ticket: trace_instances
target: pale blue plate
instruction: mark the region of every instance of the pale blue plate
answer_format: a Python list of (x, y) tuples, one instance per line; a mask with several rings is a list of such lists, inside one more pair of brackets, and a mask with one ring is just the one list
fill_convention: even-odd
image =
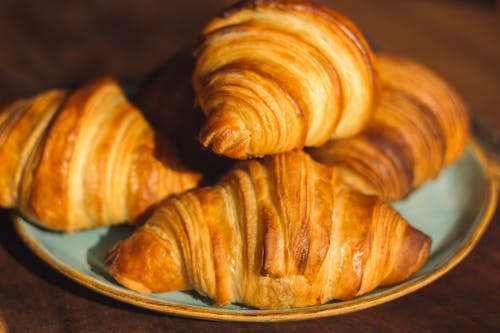
[(217, 320), (252, 321), (290, 320), (329, 316), (361, 309), (385, 302), (409, 293), (426, 285), (445, 273), (463, 259), (479, 239), (492, 215), (496, 204), (496, 192), (494, 183), (488, 172), (485, 160), (480, 150), (471, 145), (455, 163), (443, 171), (438, 178), (427, 183), (405, 200), (396, 203), (395, 207), (416, 227), (432, 237), (433, 241), (429, 260), (417, 273), (404, 282), (390, 287), (376, 289), (372, 292), (348, 301), (334, 301), (320, 306), (274, 311), (253, 309), (234, 304), (224, 307), (218, 307), (193, 292), (174, 292), (146, 295), (139, 294), (121, 287), (107, 274), (103, 260), (111, 245), (130, 234), (132, 230), (129, 226), (104, 227), (68, 234), (48, 231), (40, 228), (20, 217), (16, 218), (16, 228), (27, 245), (41, 258), (61, 273), (98, 292), (113, 298), (142, 307), (176, 315)]

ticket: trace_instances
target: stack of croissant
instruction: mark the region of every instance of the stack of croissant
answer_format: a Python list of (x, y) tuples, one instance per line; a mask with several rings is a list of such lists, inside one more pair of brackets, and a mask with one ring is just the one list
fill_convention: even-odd
[[(415, 273), (429, 257), (431, 238), (413, 227), (390, 205), (436, 175), (459, 156), (468, 138), (468, 114), (460, 97), (444, 80), (421, 64), (389, 55), (375, 55), (356, 26), (345, 17), (325, 6), (301, 0), (257, 0), (241, 2), (227, 9), (205, 27), (193, 57), (180, 55), (170, 61), (142, 85), (132, 105), (114, 79), (101, 77), (73, 91), (54, 90), (4, 106), (0, 114), (0, 205), (13, 208), (39, 226), (60, 231), (71, 231), (128, 221), (137, 227), (131, 236), (112, 247), (106, 259), (110, 274), (123, 286), (143, 293), (193, 289), (213, 299), (218, 306), (234, 302), (258, 308), (276, 309), (322, 304), (333, 299), (347, 300), (380, 286), (397, 283)], [(210, 176), (213, 166), (221, 175), (215, 183)]]

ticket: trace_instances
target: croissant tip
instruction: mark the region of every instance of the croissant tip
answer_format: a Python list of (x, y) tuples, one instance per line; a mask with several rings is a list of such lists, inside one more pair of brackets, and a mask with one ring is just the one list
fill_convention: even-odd
[(142, 283), (138, 281), (129, 278), (125, 275), (122, 275), (119, 266), (116, 262), (120, 254), (120, 249), (123, 242), (121, 241), (113, 246), (107, 254), (103, 262), (108, 266), (108, 273), (118, 282), (124, 286), (132, 290), (142, 293), (146, 294), (152, 291)]
[(236, 159), (244, 159), (248, 157), (248, 150), (250, 143), (250, 133), (245, 129), (241, 129), (241, 126), (218, 126), (215, 124), (212, 126), (209, 124), (201, 130), (199, 137), (200, 142), (205, 148), (209, 149), (215, 153), (221, 155)]
[(390, 275), (385, 278), (381, 285), (390, 285), (404, 280), (418, 271), (425, 263), (429, 257), (432, 243), (432, 239), (422, 232), (410, 226), (407, 230), (402, 248), (400, 250), (400, 254)]

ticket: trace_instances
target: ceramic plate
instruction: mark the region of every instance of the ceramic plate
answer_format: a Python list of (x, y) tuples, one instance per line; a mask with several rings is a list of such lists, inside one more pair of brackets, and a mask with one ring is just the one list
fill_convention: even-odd
[(490, 178), (484, 158), (480, 150), (470, 145), (458, 161), (444, 170), (437, 179), (430, 181), (406, 199), (395, 203), (395, 207), (416, 227), (431, 236), (433, 241), (429, 260), (418, 272), (407, 280), (391, 287), (379, 288), (367, 294), (348, 301), (334, 301), (318, 306), (276, 311), (258, 310), (234, 304), (224, 307), (218, 307), (193, 292), (174, 292), (146, 295), (139, 294), (121, 287), (107, 274), (103, 259), (111, 245), (130, 234), (132, 229), (126, 226), (103, 227), (70, 234), (52, 232), (40, 228), (21, 218), (16, 218), (16, 228), (22, 238), (35, 253), (55, 269), (89, 288), (113, 298), (142, 307), (176, 315), (217, 320), (250, 321), (293, 320), (329, 316), (357, 310), (383, 303), (414, 291), (428, 284), (448, 271), (465, 257), (473, 247), (485, 229), (496, 205), (496, 192), (493, 180)]

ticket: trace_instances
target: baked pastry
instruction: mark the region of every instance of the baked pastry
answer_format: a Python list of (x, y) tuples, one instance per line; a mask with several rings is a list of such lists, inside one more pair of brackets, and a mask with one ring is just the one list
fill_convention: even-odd
[(100, 78), (86, 84), (71, 92), (64, 90), (52, 90), (28, 99), (19, 100), (8, 105), (0, 112), (0, 202), (1, 207), (18, 208), (19, 212), (35, 223), (54, 230), (71, 231), (106, 224), (113, 224), (128, 221), (137, 221), (159, 201), (170, 195), (196, 186), (202, 176), (185, 168), (172, 152), (168, 143), (155, 133), (143, 117), (138, 109), (128, 102), (118, 84), (112, 78)]
[(122, 285), (142, 293), (192, 289), (211, 298), (219, 305), (236, 302), (259, 308), (275, 309), (320, 304), (333, 299), (348, 299), (367, 292), (380, 285), (392, 284), (405, 279), (419, 269), (428, 257), (431, 241), (426, 235), (410, 226), (395, 210), (375, 196), (367, 196), (354, 191), (340, 183), (335, 169), (315, 162), (305, 152), (292, 152), (240, 162), (213, 187), (202, 187), (168, 199), (156, 209), (151, 218), (128, 238), (115, 245), (108, 255), (109, 273)]
[(226, 10), (218, 17), (210, 22), (203, 31), (203, 40), (195, 53), (196, 63), (193, 80), (197, 103), (207, 118), (199, 134), (200, 142), (215, 153), (239, 159), (283, 152), (306, 146), (319, 146), (331, 138), (345, 138), (359, 133), (366, 125), (372, 114), (378, 85), (372, 52), (356, 26), (346, 18), (327, 7), (307, 1), (264, 0), (242, 1)]
[(388, 55), (379, 55), (377, 60), (382, 88), (379, 102), (373, 119), (363, 133), (353, 138), (342, 140), (332, 140), (321, 147), (309, 150), (315, 159), (323, 163), (338, 167), (340, 177), (353, 187), (367, 194), (375, 194), (386, 200), (396, 200), (404, 197), (427, 180), (434, 178), (445, 167), (458, 157), (466, 145), (469, 129), (469, 120), (467, 110), (463, 101), (453, 88), (439, 76), (424, 66), (413, 61)]

